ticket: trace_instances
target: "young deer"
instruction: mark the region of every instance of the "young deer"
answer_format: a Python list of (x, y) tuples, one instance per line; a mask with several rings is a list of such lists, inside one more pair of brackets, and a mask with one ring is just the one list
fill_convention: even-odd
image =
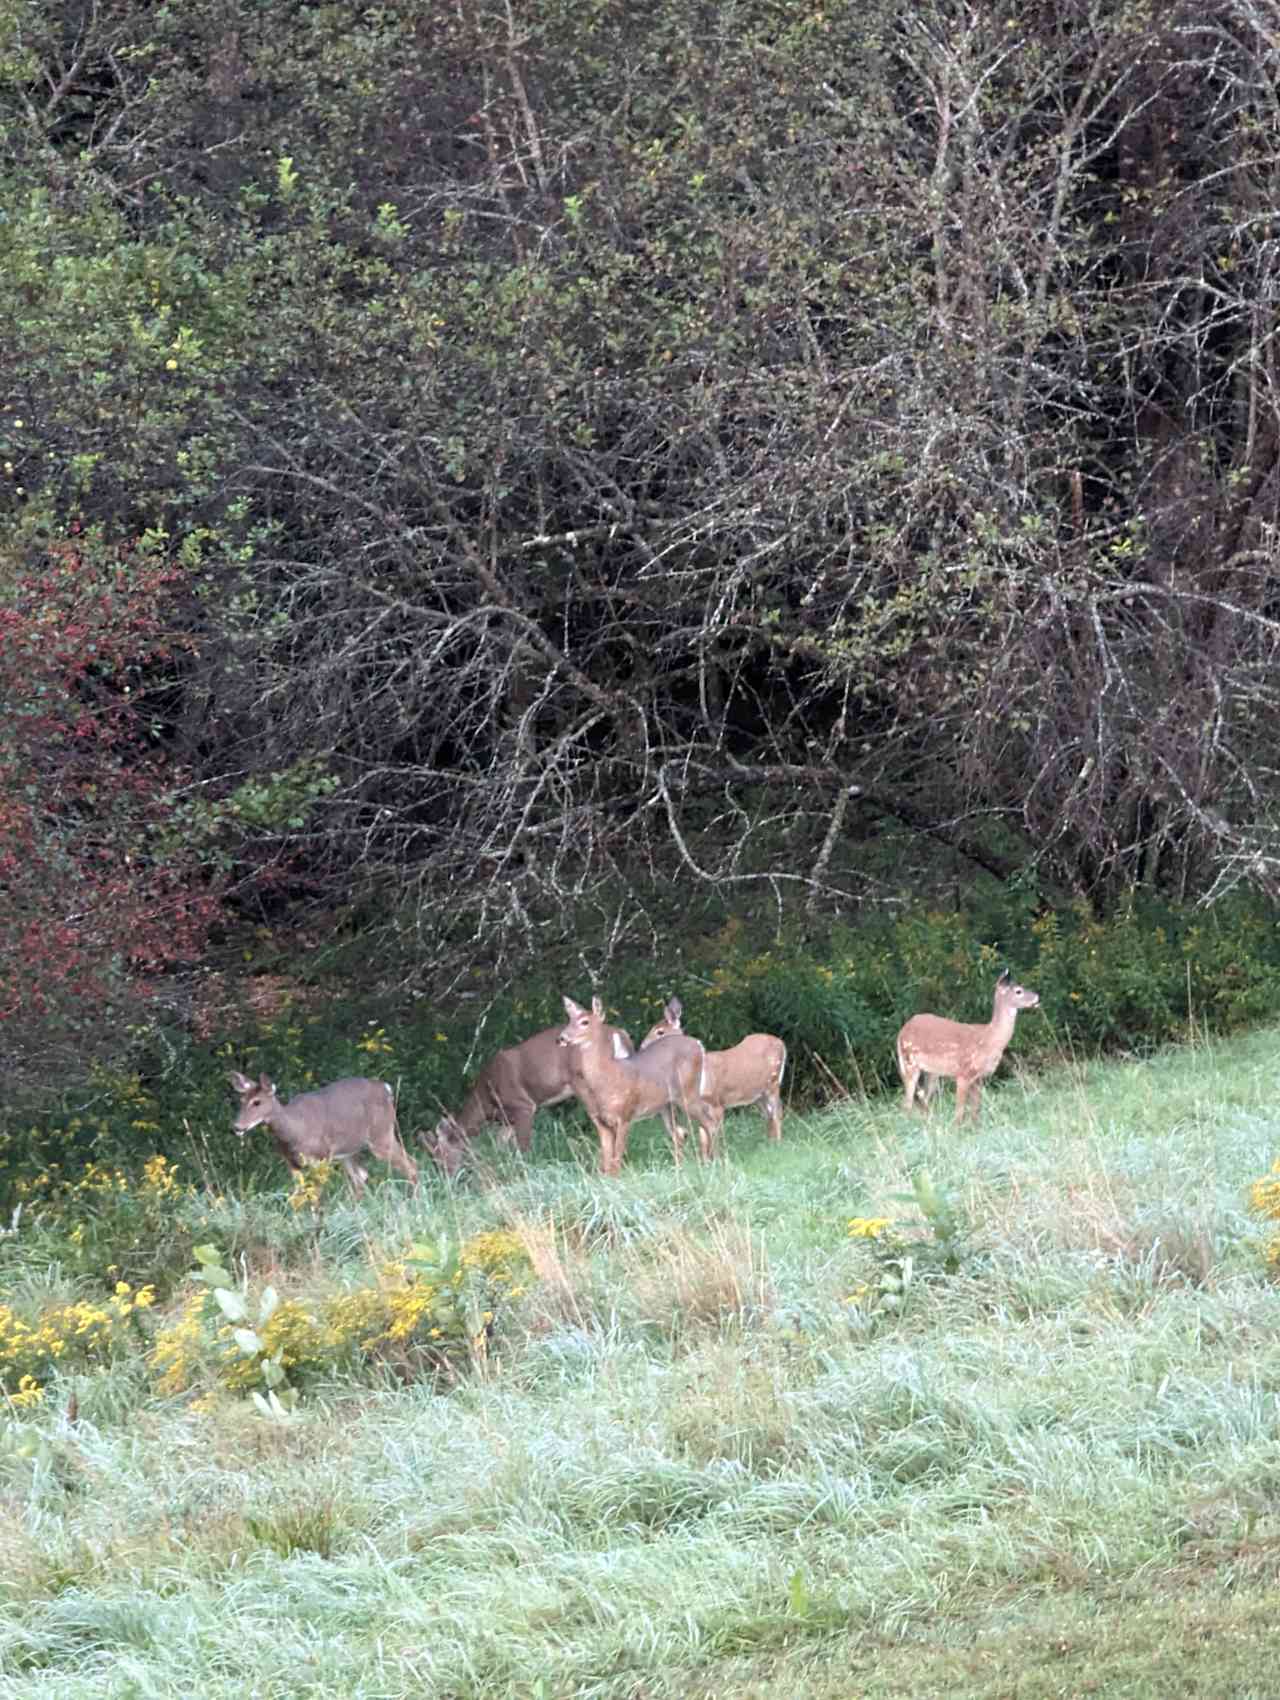
[[(787, 1059), (785, 1042), (769, 1034), (751, 1034), (728, 1050), (706, 1052), (706, 1099), (722, 1114), (729, 1109), (760, 1104), (770, 1139), (780, 1140), (782, 1131), (781, 1083)], [(657, 1040), (682, 1031), (682, 1003), (674, 997), (665, 1006), (662, 1019), (651, 1027), (641, 1044), (641, 1052)], [(664, 1117), (678, 1163), (686, 1132), (669, 1108)], [(714, 1154), (703, 1128), (699, 1130), (700, 1154), (705, 1159)]]
[(265, 1073), (256, 1083), (235, 1070), (228, 1075), (241, 1100), (233, 1129), (242, 1136), (262, 1123), (270, 1129), (280, 1154), (295, 1172), (306, 1164), (335, 1159), (341, 1162), (356, 1198), (362, 1193), (369, 1172), (355, 1159), (366, 1148), (417, 1186), (418, 1170), (399, 1139), (393, 1093), (386, 1083), (362, 1077), (344, 1078), (322, 1088), (296, 1096), (283, 1104)]
[[(559, 1046), (560, 1027), (550, 1027), (518, 1044), (500, 1051), (482, 1068), (457, 1114), (441, 1117), (433, 1133), (419, 1136), (424, 1147), (447, 1174), (455, 1174), (464, 1159), (465, 1144), (487, 1125), (496, 1124), (524, 1151), (529, 1150), (534, 1116), (537, 1109), (562, 1103), (575, 1095), (574, 1081), (579, 1067), (579, 1051)], [(628, 1034), (616, 1027), (605, 1027), (615, 1057), (631, 1056), (635, 1048)]]
[(961, 1023), (931, 1014), (916, 1014), (901, 1028), (897, 1040), (897, 1062), (905, 1090), (906, 1109), (911, 1110), (921, 1076), (927, 1077), (923, 1092), (924, 1103), (928, 1105), (940, 1077), (955, 1078), (958, 1124), (968, 1108), (976, 1121), (983, 1081), (995, 1071), (1011, 1038), (1018, 1010), (1037, 1007), (1040, 1001), (1037, 993), (1012, 982), (1006, 969), (995, 984), (992, 1019), (988, 1024)]
[(566, 996), (563, 1001), (569, 1022), (559, 1036), (559, 1044), (580, 1053), (573, 1087), (596, 1128), (601, 1148), (600, 1166), (602, 1175), (618, 1175), (633, 1121), (661, 1114), (674, 1105), (684, 1109), (699, 1126), (701, 1137), (715, 1138), (722, 1116), (703, 1096), (705, 1050), (699, 1042), (681, 1034), (671, 1034), (623, 1060), (614, 1056), (599, 997), (595, 998), (589, 1011)]

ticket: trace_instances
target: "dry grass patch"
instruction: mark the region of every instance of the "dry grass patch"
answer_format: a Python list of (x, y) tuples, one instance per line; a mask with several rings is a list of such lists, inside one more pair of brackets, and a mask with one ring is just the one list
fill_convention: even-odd
[(518, 1238), (528, 1259), (533, 1279), (523, 1297), (522, 1314), (528, 1327), (537, 1334), (565, 1325), (585, 1329), (595, 1317), (594, 1291), (597, 1281), (590, 1255), (580, 1243), (576, 1245), (553, 1219), (514, 1218), (509, 1229)]
[(1182, 1211), (1175, 1205), (1153, 1213), (1151, 1202), (1130, 1179), (1098, 1165), (1064, 1165), (1070, 1180), (1024, 1178), (998, 1198), (984, 1200), (985, 1230), (1003, 1248), (1032, 1261), (1048, 1252), (1084, 1253), (1115, 1274), (1133, 1276), (1149, 1287), (1211, 1286), (1218, 1257), (1217, 1234), (1211, 1214), (1198, 1209)]
[(805, 1448), (792, 1401), (788, 1398), (777, 1366), (764, 1357), (744, 1357), (738, 1346), (718, 1343), (685, 1362), (675, 1374), (671, 1400), (667, 1410), (666, 1425), (671, 1446), (686, 1462), (703, 1465), (726, 1461), (738, 1462), (751, 1472), (766, 1475), (788, 1466)]
[(711, 1222), (703, 1233), (675, 1227), (648, 1244), (627, 1249), (623, 1259), (625, 1284), (642, 1317), (673, 1338), (733, 1326), (746, 1326), (768, 1315), (774, 1301), (764, 1248), (743, 1223)]

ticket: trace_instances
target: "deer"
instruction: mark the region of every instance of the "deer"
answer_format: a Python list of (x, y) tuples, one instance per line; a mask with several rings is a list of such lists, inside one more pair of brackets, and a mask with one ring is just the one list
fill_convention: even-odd
[(1039, 1006), (1039, 994), (1013, 982), (1006, 969), (995, 984), (992, 1017), (987, 1024), (962, 1023), (927, 1013), (917, 1014), (907, 1021), (898, 1034), (896, 1046), (897, 1064), (904, 1085), (906, 1109), (912, 1110), (917, 1087), (924, 1075), (923, 1104), (928, 1106), (940, 1077), (951, 1077), (956, 1081), (957, 1126), (967, 1111), (977, 1120), (982, 1084), (996, 1070), (1013, 1033), (1018, 1011)]
[[(481, 1070), (456, 1115), (446, 1115), (437, 1122), (434, 1132), (420, 1134), (420, 1142), (448, 1176), (456, 1173), (463, 1160), (465, 1144), (487, 1125), (496, 1124), (525, 1153), (530, 1147), (535, 1111), (565, 1102), (575, 1095), (574, 1078), (579, 1066), (577, 1051), (559, 1046), (560, 1026), (543, 1029), (519, 1044), (499, 1051)], [(615, 1058), (632, 1055), (635, 1048), (630, 1036), (620, 1027), (605, 1028)]]
[(700, 1136), (714, 1141), (723, 1115), (705, 1097), (705, 1051), (700, 1042), (681, 1033), (668, 1034), (627, 1058), (616, 1057), (608, 1037), (602, 1002), (597, 996), (588, 1010), (566, 996), (563, 1000), (568, 1020), (557, 1043), (579, 1053), (579, 1060), (573, 1080), (574, 1091), (588, 1112), (600, 1141), (600, 1174), (617, 1177), (624, 1157), (630, 1126), (637, 1120), (664, 1113), (671, 1106), (680, 1106), (700, 1127)]
[[(706, 1099), (722, 1114), (729, 1109), (759, 1104), (771, 1139), (780, 1141), (782, 1133), (781, 1083), (787, 1060), (785, 1041), (770, 1034), (750, 1034), (727, 1051), (706, 1051)], [(681, 1000), (673, 997), (665, 1005), (662, 1018), (651, 1027), (641, 1043), (641, 1052), (660, 1039), (683, 1032)], [(686, 1133), (670, 1108), (663, 1114), (678, 1163)], [(705, 1161), (715, 1153), (699, 1128), (700, 1154)]]
[(364, 1148), (406, 1177), (416, 1190), (419, 1170), (399, 1139), (393, 1090), (385, 1082), (361, 1077), (347, 1077), (282, 1103), (271, 1080), (264, 1074), (255, 1082), (234, 1069), (228, 1075), (240, 1099), (233, 1130), (242, 1137), (255, 1127), (266, 1124), (281, 1155), (292, 1170), (299, 1171), (307, 1164), (337, 1159), (342, 1164), (356, 1199), (362, 1194), (369, 1173), (356, 1159)]

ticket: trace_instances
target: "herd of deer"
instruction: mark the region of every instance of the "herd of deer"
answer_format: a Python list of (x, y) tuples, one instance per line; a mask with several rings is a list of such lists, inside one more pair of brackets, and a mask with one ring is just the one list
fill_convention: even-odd
[[(566, 1026), (548, 1028), (495, 1055), (481, 1071), (457, 1114), (444, 1116), (420, 1142), (445, 1172), (453, 1175), (463, 1161), (467, 1144), (484, 1126), (495, 1125), (527, 1152), (536, 1110), (577, 1097), (585, 1107), (600, 1140), (600, 1169), (604, 1175), (618, 1175), (634, 1121), (661, 1115), (678, 1164), (687, 1134), (680, 1115), (697, 1125), (701, 1158), (715, 1155), (727, 1109), (760, 1104), (771, 1139), (781, 1139), (784, 1041), (767, 1034), (751, 1034), (730, 1050), (715, 1052), (682, 1031), (680, 1000), (672, 998), (637, 1050), (624, 1030), (608, 1025), (598, 996), (588, 1009), (565, 997)], [(230, 1073), (241, 1103), (233, 1126), (239, 1135), (266, 1124), (291, 1169), (322, 1160), (340, 1160), (357, 1196), (369, 1175), (357, 1158), (366, 1149), (417, 1185), (418, 1169), (400, 1139), (391, 1087), (368, 1078), (346, 1078), (282, 1103), (265, 1074), (256, 1082), (234, 1070)], [(923, 1013), (909, 1019), (897, 1035), (896, 1056), (909, 1110), (923, 1079), (923, 1103), (927, 1106), (940, 1077), (956, 1080), (957, 1122), (969, 1111), (976, 1119), (982, 1083), (997, 1067), (1011, 1037), (1019, 1010), (1038, 1006), (1039, 995), (1013, 982), (1006, 971), (996, 983), (991, 1021), (983, 1024), (962, 1023)]]

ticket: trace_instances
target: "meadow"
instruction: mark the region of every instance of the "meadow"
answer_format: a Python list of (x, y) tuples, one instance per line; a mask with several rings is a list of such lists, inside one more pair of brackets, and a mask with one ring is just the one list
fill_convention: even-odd
[[(540, 1119), (529, 1161), (481, 1139), (471, 1173), (449, 1184), (425, 1164), (417, 1197), (378, 1166), (359, 1205), (336, 1177), (253, 1191), (213, 1172), (193, 1125), (191, 1151), (28, 1186), (24, 1210), (0, 1242), (0, 1374), (0, 1696), (98, 1700), (359, 1698), (857, 1700), (1270, 1699), (1280, 1546), (1280, 1295), (1269, 1259), (1280, 1126), (1277, 1033), (1258, 1030), (1147, 1055), (1028, 1069), (1011, 1056), (986, 1093), (981, 1125), (952, 1128), (949, 1091), (925, 1120), (882, 1093), (789, 1120), (777, 1146), (753, 1110), (729, 1116), (724, 1161), (675, 1169), (659, 1123), (637, 1127), (620, 1180), (600, 1180), (582, 1113)], [(109, 1255), (107, 1287), (83, 1273)]]

